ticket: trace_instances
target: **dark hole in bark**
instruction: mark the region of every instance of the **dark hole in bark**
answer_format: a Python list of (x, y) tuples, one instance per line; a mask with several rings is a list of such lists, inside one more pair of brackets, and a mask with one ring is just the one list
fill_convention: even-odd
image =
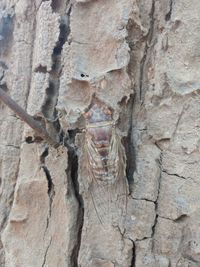
[(89, 77), (89, 75), (81, 73), (83, 74), (79, 75), (82, 77)]
[(33, 137), (32, 136), (27, 136), (29, 137), (26, 137), (25, 141), (27, 142), (25, 143), (31, 144), (29, 143), (33, 143)]
[(39, 136), (31, 137), (33, 136), (29, 136), (25, 138), (26, 143), (30, 144), (35, 142), (38, 143), (42, 142), (43, 140), (43, 138)]

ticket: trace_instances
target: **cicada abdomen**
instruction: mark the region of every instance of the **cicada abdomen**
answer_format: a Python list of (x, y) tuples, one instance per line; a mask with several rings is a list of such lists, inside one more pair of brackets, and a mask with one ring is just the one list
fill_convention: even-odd
[(95, 209), (100, 222), (104, 225), (112, 224), (121, 222), (126, 213), (127, 187), (127, 183), (125, 173), (125, 169), (126, 165), (125, 160), (125, 153), (124, 148), (121, 142), (121, 139), (116, 130), (115, 122), (113, 119), (113, 110), (106, 105), (96, 101), (84, 116), (86, 120), (85, 148), (87, 157), (87, 164), (89, 183), (89, 188), (94, 206)]

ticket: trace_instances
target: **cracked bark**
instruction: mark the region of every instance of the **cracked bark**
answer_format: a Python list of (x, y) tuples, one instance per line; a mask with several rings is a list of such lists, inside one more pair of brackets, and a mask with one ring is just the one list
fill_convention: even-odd
[(154, 27), (154, 23), (155, 17), (154, 19), (155, 5), (155, 0), (152, 0), (152, 5), (151, 10), (149, 15), (150, 19), (150, 25), (148, 33), (146, 38), (146, 42), (143, 54), (143, 56), (140, 63), (140, 80), (139, 85), (140, 91), (139, 95), (140, 101), (143, 101), (143, 97), (145, 93), (145, 91), (143, 87), (144, 79), (145, 64), (147, 63), (149, 50), (151, 50), (152, 43), (153, 39)]
[(48, 191), (47, 191), (49, 198), (49, 210), (47, 220), (46, 228), (45, 232), (45, 234), (49, 226), (49, 222), (51, 217), (52, 210), (52, 206), (55, 194), (54, 185), (50, 172), (46, 166), (45, 165), (45, 159), (48, 155), (48, 148), (46, 148), (42, 154), (40, 158), (41, 164), (41, 166), (46, 176), (47, 181), (48, 185)]
[(66, 143), (66, 145), (68, 148), (68, 167), (66, 171), (66, 172), (69, 177), (71, 182), (70, 183), (73, 188), (74, 193), (78, 202), (79, 207), (78, 207), (77, 228), (77, 239), (75, 243), (74, 247), (70, 256), (71, 264), (72, 267), (74, 267), (78, 266), (78, 258), (81, 240), (82, 229), (84, 221), (84, 208), (82, 196), (81, 196), (79, 187), (78, 178), (78, 171), (79, 167), (78, 164), (78, 160), (77, 149), (75, 145), (75, 141), (77, 133), (77, 130), (70, 130), (68, 134), (68, 139)]
[(173, 0), (170, 0), (169, 5), (169, 12), (166, 14), (165, 19), (167, 21), (169, 21), (171, 19), (173, 6)]
[[(111, 1), (77, 0), (41, 1), (32, 3), (21, 1), (3, 1), (0, 8), (0, 86), (29, 114), (37, 120), (45, 121), (49, 135), (58, 140), (61, 145), (56, 149), (45, 143), (29, 128), (21, 123), (5, 105), (1, 103), (0, 126), (0, 208), (1, 235), (0, 250), (0, 267), (30, 266), (106, 267), (138, 267), (199, 266), (199, 210), (198, 174), (199, 170), (199, 98), (196, 92), (198, 85), (198, 38), (194, 35), (190, 35), (191, 28), (198, 32), (200, 3), (196, 0), (184, 0), (182, 4), (174, 0)], [(88, 163), (85, 152), (85, 126), (84, 113), (90, 109), (94, 97), (113, 109), (115, 126), (126, 152), (126, 177), (129, 187), (126, 219), (123, 225), (113, 224), (108, 231), (101, 227), (90, 198), (91, 185), (86, 171)], [(95, 196), (102, 211), (106, 206), (103, 201), (113, 197), (119, 188), (109, 193), (97, 189)], [(117, 217), (117, 210), (111, 210), (111, 217)], [(117, 195), (116, 202), (121, 198)]]
[(45, 267), (46, 261), (47, 256), (49, 248), (51, 245), (52, 239), (51, 237), (48, 247), (47, 246), (46, 250), (44, 257), (44, 260), (41, 267)]

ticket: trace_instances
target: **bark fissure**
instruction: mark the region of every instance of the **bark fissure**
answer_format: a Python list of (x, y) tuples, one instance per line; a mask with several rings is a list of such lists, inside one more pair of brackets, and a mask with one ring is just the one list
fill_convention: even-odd
[(171, 19), (173, 7), (173, 0), (168, 0), (170, 1), (169, 4), (169, 12), (166, 14), (165, 19), (167, 21), (169, 21)]
[(189, 180), (189, 177), (187, 178), (179, 175), (175, 173), (170, 173), (165, 170), (162, 170), (163, 173), (165, 173), (170, 176), (175, 176), (181, 179), (187, 180), (188, 178)]
[(143, 91), (144, 76), (146, 63), (147, 61), (147, 57), (152, 44), (154, 29), (154, 24), (155, 20), (154, 16), (155, 10), (155, 0), (152, 1), (152, 6), (151, 11), (149, 16), (150, 18), (150, 27), (147, 36), (146, 44), (144, 49), (143, 56), (140, 63), (140, 68), (139, 91), (139, 96), (141, 102), (143, 99), (144, 92)]
[(129, 239), (132, 243), (132, 254), (131, 263), (130, 267), (135, 267), (136, 256), (135, 245), (134, 241), (133, 240), (129, 238)]
[(185, 105), (183, 105), (182, 109), (177, 119), (177, 120), (174, 131), (172, 136), (172, 140), (173, 139), (177, 132), (177, 130), (179, 126), (181, 121), (186, 109), (187, 109), (187, 106)]
[(126, 157), (126, 178), (128, 182), (129, 190), (130, 194), (133, 182), (133, 176), (136, 166), (135, 158), (136, 159), (134, 144), (133, 135), (133, 115), (132, 111), (134, 106), (134, 94), (131, 94), (128, 103), (126, 103), (125, 107), (127, 111), (128, 115), (129, 113), (130, 115), (128, 118), (128, 129), (127, 136), (123, 137), (122, 140), (123, 145), (124, 145)]
[[(55, 107), (57, 103), (58, 94), (59, 92), (60, 76), (62, 67), (61, 64), (61, 53), (64, 45), (68, 37), (69, 31), (69, 26), (64, 16), (61, 17), (60, 28), (60, 32), (57, 44), (56, 45), (53, 50), (52, 57), (52, 70), (50, 71), (49, 86), (46, 91), (46, 98), (45, 102), (42, 107), (42, 111), (45, 117), (51, 121), (52, 120), (54, 121), (56, 117), (56, 111)], [(39, 69), (42, 73), (43, 72), (47, 69), (41, 66)]]
[(49, 204), (49, 216), (47, 218), (47, 222), (46, 229), (48, 229), (49, 225), (50, 217), (51, 219), (52, 210), (52, 206), (55, 195), (54, 184), (51, 177), (50, 173), (46, 166), (43, 166), (43, 169), (45, 173), (47, 180), (48, 184), (48, 188)]
[(71, 266), (74, 267), (78, 267), (78, 258), (81, 242), (82, 230), (84, 222), (84, 208), (83, 199), (79, 192), (78, 171), (79, 167), (78, 164), (78, 160), (77, 149), (75, 145), (76, 134), (80, 131), (77, 129), (73, 130), (69, 130), (68, 132), (68, 136), (66, 141), (66, 145), (68, 148), (68, 163), (67, 174), (70, 178), (76, 199), (77, 199), (79, 207), (78, 206), (78, 210), (77, 223), (76, 221), (77, 227), (77, 239), (71, 254)]
[[(152, 230), (151, 237), (154, 238), (156, 228), (158, 221), (159, 214), (158, 213), (158, 204), (159, 196), (161, 188), (162, 171), (162, 161), (163, 155), (161, 151), (160, 156), (160, 158), (158, 162), (159, 167), (160, 171), (160, 175), (158, 180), (158, 184), (157, 197), (155, 203), (155, 218), (154, 223), (152, 227)], [(153, 239), (152, 248), (152, 252), (154, 249), (154, 241)]]
[(137, 200), (145, 201), (150, 202), (155, 204), (157, 202), (146, 198), (138, 198), (132, 197), (132, 199)]
[(45, 164), (45, 160), (48, 155), (48, 148), (46, 148), (40, 158), (41, 164), (42, 164), (42, 168), (46, 176), (47, 181), (48, 185), (48, 191), (47, 191), (49, 199), (49, 210), (47, 218), (46, 228), (45, 232), (46, 234), (47, 229), (48, 229), (51, 216), (52, 212), (52, 206), (55, 195), (54, 184), (49, 170)]
[(11, 144), (0, 144), (0, 146), (11, 147), (16, 149), (20, 149), (20, 146), (18, 146)]
[[(133, 178), (134, 172), (136, 168), (136, 156), (134, 144), (133, 135), (133, 113), (135, 101), (134, 85), (135, 84), (131, 81), (131, 86), (132, 92), (129, 99), (128, 103), (125, 104), (127, 114), (129, 114), (128, 126), (128, 130), (127, 135), (124, 141), (124, 145), (126, 154), (126, 177), (128, 181), (129, 188), (129, 192), (131, 195), (131, 190), (133, 182)], [(130, 59), (127, 70), (130, 80), (131, 80), (132, 74), (131, 66), (131, 62), (133, 59), (133, 53), (134, 46), (131, 45), (131, 41), (129, 40), (129, 36), (131, 40), (132, 33), (131, 31), (132, 25), (132, 21), (131, 18), (126, 26), (126, 29), (128, 33), (128, 36), (126, 37), (126, 41), (129, 46), (130, 50)]]
[(133, 133), (133, 112), (132, 112), (134, 104), (134, 97), (133, 93), (130, 97), (130, 110), (128, 111), (130, 115), (129, 121), (129, 125), (128, 134), (126, 140), (125, 146), (126, 154), (126, 176), (129, 183), (129, 189), (131, 192), (131, 185), (133, 182), (133, 175), (136, 168), (136, 164), (135, 159), (136, 158), (134, 146)]
[[(66, 171), (69, 181), (70, 186), (71, 186), (79, 205), (78, 210), (78, 215), (76, 223), (77, 239), (71, 254), (70, 259), (72, 267), (78, 267), (78, 256), (80, 247), (82, 230), (84, 217), (84, 212), (83, 201), (82, 197), (79, 193), (78, 170), (79, 169), (78, 164), (78, 160), (77, 149), (75, 144), (76, 134), (80, 131), (77, 129), (72, 130), (68, 130), (68, 135), (64, 137), (63, 131), (60, 131), (60, 138), (63, 139), (63, 144), (67, 147), (68, 151), (68, 166)], [(61, 71), (62, 71), (61, 59), (61, 55), (64, 44), (68, 41), (68, 37), (71, 31), (70, 26), (70, 17), (72, 6), (72, 4), (69, 0), (66, 9), (66, 13), (61, 15), (60, 32), (59, 39), (57, 45), (54, 49), (52, 57), (53, 63), (52, 70), (50, 74), (50, 79), (57, 88), (59, 88)], [(52, 7), (55, 11), (59, 9), (61, 2), (52, 1)], [(58, 123), (60, 125), (59, 120)]]
[(140, 242), (146, 240), (151, 239), (150, 235), (149, 237), (145, 237), (138, 239), (134, 240), (137, 242)]
[(51, 245), (52, 241), (52, 236), (50, 240), (50, 241), (46, 249), (43, 262), (41, 267), (45, 267), (46, 262), (49, 249)]
[(163, 216), (162, 216), (158, 214), (157, 215), (157, 219), (160, 218), (171, 221), (177, 223), (184, 222), (189, 216), (187, 214), (183, 214), (178, 217), (179, 218), (173, 219), (169, 217)]
[(175, 176), (183, 180), (189, 181), (190, 180), (198, 185), (200, 184), (197, 182), (197, 180), (196, 182), (194, 178), (190, 177), (186, 177), (179, 175), (176, 173), (169, 173), (168, 171), (164, 170), (161, 171), (164, 173), (165, 173), (170, 176)]
[[(59, 27), (60, 31), (57, 43), (53, 50), (52, 57), (52, 67), (50, 72), (49, 73), (49, 86), (46, 91), (46, 98), (45, 102), (42, 107), (42, 112), (45, 117), (50, 123), (49, 127), (53, 130), (51, 131), (58, 133), (60, 130), (60, 125), (58, 121), (56, 106), (58, 100), (60, 81), (60, 79), (62, 68), (61, 56), (64, 44), (67, 42), (69, 34), (70, 34), (70, 21), (69, 21), (71, 10), (71, 4), (70, 2), (68, 7), (67, 5), (67, 13), (61, 14), (60, 25)], [(37, 70), (38, 71), (42, 72), (46, 72), (46, 67), (40, 66), (39, 66)]]

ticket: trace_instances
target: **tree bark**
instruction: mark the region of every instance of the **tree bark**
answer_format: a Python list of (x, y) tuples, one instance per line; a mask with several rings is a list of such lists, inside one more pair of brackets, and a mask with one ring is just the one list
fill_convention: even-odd
[(49, 1), (35, 0), (0, 0), (0, 87), (19, 105), (29, 114), (39, 121), (45, 122), (45, 130), (53, 139), (59, 137), (60, 146), (55, 148), (28, 126), (12, 110), (0, 101), (0, 267), (77, 267), (145, 267), (200, 267), (199, 248), (200, 244), (199, 223), (199, 136), (200, 138), (199, 57), (200, 2), (196, 0), (189, 1), (161, 0), (53, 0)]

